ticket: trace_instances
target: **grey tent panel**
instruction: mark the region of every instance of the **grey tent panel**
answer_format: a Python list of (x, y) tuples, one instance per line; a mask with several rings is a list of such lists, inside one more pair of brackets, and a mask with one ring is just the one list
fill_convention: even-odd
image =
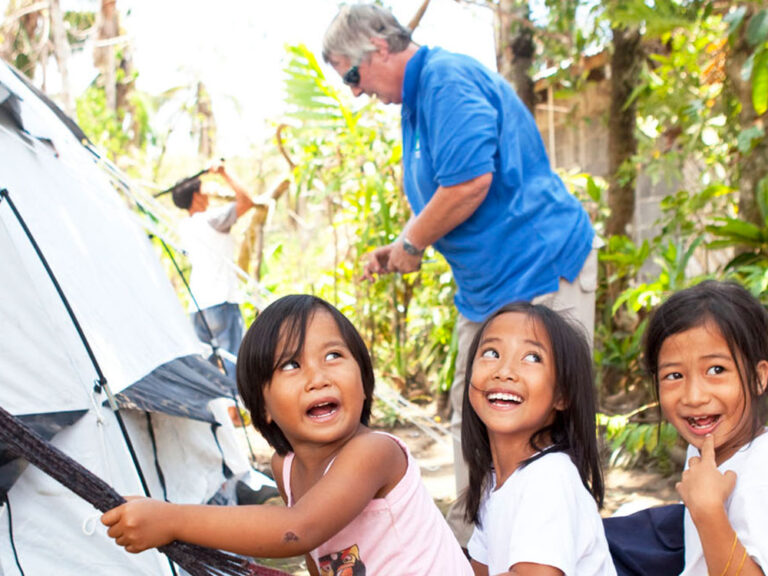
[[(65, 412), (27, 415), (21, 415), (17, 417), (46, 440), (52, 439), (60, 430), (71, 425), (77, 421), (85, 414), (87, 410), (78, 410)], [(4, 495), (11, 487), (24, 470), (27, 462), (20, 458), (4, 444), (0, 441), (0, 496)]]
[(117, 404), (121, 408), (163, 413), (213, 423), (217, 422), (208, 409), (208, 403), (215, 398), (232, 397), (237, 393), (235, 380), (224, 375), (200, 355), (190, 355), (177, 358), (160, 366), (144, 377), (115, 396)]

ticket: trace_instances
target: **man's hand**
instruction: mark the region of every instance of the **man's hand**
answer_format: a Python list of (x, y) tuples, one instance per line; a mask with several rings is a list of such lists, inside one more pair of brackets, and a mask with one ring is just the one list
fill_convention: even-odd
[(397, 272), (403, 274), (414, 272), (420, 269), (423, 254), (412, 255), (406, 252), (400, 239), (391, 244), (392, 248), (389, 255), (389, 268), (390, 272)]
[(127, 552), (136, 553), (167, 544), (174, 540), (168, 512), (173, 505), (168, 503), (147, 498), (138, 498), (130, 497), (126, 503), (108, 511), (101, 517), (102, 523), (109, 527), (107, 533), (119, 545), (124, 547)]
[(372, 282), (375, 280), (375, 276), (389, 273), (389, 257), (394, 244), (390, 244), (385, 246), (377, 248), (370, 252), (366, 253), (363, 257), (365, 261), (363, 268), (363, 278)]
[(723, 509), (727, 499), (735, 487), (737, 475), (732, 471), (727, 471), (723, 474), (717, 468), (715, 456), (714, 436), (708, 435), (704, 440), (701, 449), (701, 457), (692, 457), (689, 461), (689, 468), (683, 472), (681, 481), (676, 484), (676, 488), (695, 521), (700, 518)]

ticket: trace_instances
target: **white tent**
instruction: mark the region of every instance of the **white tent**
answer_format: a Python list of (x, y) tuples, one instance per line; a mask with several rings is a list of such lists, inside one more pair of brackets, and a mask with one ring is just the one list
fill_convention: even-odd
[[(236, 440), (230, 422), (216, 424), (207, 406), (211, 399), (233, 394), (233, 382), (217, 373), (199, 354), (200, 346), (149, 241), (93, 155), (78, 139), (79, 129), (5, 63), (0, 60), (0, 405), (47, 436), (54, 444), (124, 494), (143, 494), (138, 470), (142, 471), (151, 496), (179, 502), (207, 502), (225, 481), (222, 451), (231, 450)], [(0, 575), (19, 575), (19, 565), (27, 575), (53, 574), (68, 575), (95, 574), (124, 575), (171, 574), (167, 559), (156, 551), (129, 556), (107, 537), (95, 509), (32, 467), (8, 458), (0, 445), (0, 493), (7, 493), (7, 504), (0, 508)], [(122, 414), (123, 430), (109, 404), (110, 390)]]

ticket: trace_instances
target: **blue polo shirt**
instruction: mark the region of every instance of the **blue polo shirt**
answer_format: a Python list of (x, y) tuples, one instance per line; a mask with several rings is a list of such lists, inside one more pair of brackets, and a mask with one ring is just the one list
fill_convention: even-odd
[(529, 301), (539, 295), (557, 291), (560, 277), (573, 281), (580, 271), (591, 249), (594, 233), (586, 211), (552, 170), (535, 121), (506, 80), (471, 58), (436, 48), (421, 47), (408, 62), (405, 72), (402, 106), (403, 164), (405, 192), (414, 213), (419, 214), (440, 186), (453, 186), (487, 173), (493, 173), (492, 183), (484, 201), (471, 217), (433, 244), (451, 266), (457, 288), (455, 303), (459, 311), (470, 320), (480, 321), (504, 304), (515, 301)]

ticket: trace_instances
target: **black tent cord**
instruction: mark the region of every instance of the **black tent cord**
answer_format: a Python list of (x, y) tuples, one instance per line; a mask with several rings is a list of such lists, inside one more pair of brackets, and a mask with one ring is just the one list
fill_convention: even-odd
[(15, 562), (21, 576), (25, 576), (25, 574), (20, 563), (15, 543), (13, 532), (13, 527), (11, 507), (7, 492), (0, 497), (0, 506), (5, 505), (7, 509), (9, 538)]
[[(104, 375), (87, 338), (63, 290), (29, 228), (11, 198), (8, 190), (4, 188), (0, 190), (0, 202), (5, 199), (44, 268), (66, 310), (97, 375), (97, 380), (94, 387), (96, 393), (105, 392), (117, 421), (141, 484), (145, 496), (152, 496), (129, 434), (121, 414)], [(174, 576), (177, 576), (176, 570), (171, 562), (171, 570)]]

